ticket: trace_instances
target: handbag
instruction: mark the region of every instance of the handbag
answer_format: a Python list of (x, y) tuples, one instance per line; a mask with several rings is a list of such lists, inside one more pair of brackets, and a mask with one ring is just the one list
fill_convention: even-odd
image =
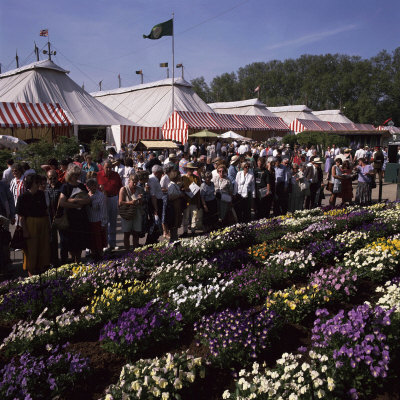
[(61, 216), (57, 217), (59, 209), (60, 200), (59, 199), (56, 212), (52, 222), (52, 224), (57, 230), (62, 231), (67, 230), (69, 226), (68, 216), (67, 215), (66, 210), (63, 210), (63, 212)]
[(264, 198), (267, 195), (268, 191), (267, 187), (262, 187), (264, 188), (260, 188), (258, 192), (259, 192), (259, 194), (260, 198)]
[(310, 186), (310, 182), (307, 180), (303, 180), (305, 181), (300, 183), (300, 188), (302, 192), (304, 192), (308, 190), (309, 190)]
[[(130, 204), (124, 204), (119, 206), (118, 210), (121, 217), (122, 218), (126, 220), (132, 220), (135, 216), (136, 210), (136, 206), (134, 206)], [(132, 201), (132, 195), (130, 191), (128, 186), (125, 186), (125, 188), (129, 201)]]
[(23, 232), (23, 228), (19, 225), (17, 225), (10, 243), (10, 248), (15, 250), (18, 249), (24, 249), (26, 246), (26, 240), (24, 237)]

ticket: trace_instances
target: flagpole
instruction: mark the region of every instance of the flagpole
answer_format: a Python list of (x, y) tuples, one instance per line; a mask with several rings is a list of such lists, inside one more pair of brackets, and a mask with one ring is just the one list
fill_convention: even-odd
[(172, 114), (173, 114), (175, 110), (174, 103), (174, 76), (175, 78), (174, 72), (175, 68), (174, 53), (174, 13), (172, 13)]

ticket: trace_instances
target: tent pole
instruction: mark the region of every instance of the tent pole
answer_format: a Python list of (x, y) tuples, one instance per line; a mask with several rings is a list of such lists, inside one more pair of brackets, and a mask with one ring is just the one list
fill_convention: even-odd
[(175, 110), (174, 103), (174, 72), (175, 68), (174, 53), (174, 13), (172, 13), (172, 113), (170, 114), (173, 114)]

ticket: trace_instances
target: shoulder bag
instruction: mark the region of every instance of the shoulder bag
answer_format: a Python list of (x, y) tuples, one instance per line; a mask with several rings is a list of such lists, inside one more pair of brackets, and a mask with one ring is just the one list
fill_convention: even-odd
[(59, 198), (56, 212), (54, 217), (52, 223), (53, 226), (60, 231), (67, 230), (69, 226), (69, 223), (67, 214), (66, 209), (63, 209), (63, 212), (61, 216), (58, 216), (58, 214), (60, 203), (60, 198)]
[[(124, 204), (119, 206), (118, 210), (121, 217), (122, 218), (126, 220), (132, 220), (135, 216), (136, 210), (136, 206), (129, 204)], [(132, 201), (132, 194), (128, 186), (123, 187), (125, 188), (129, 201)]]

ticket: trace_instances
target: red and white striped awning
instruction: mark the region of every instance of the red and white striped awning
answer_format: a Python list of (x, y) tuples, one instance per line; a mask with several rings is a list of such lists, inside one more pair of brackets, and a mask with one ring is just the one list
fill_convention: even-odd
[(391, 134), (395, 134), (400, 133), (400, 129), (399, 127), (391, 126), (378, 126), (377, 130), (378, 129), (380, 131), (387, 131), (391, 133)]
[(338, 122), (333, 122), (329, 121), (328, 123), (330, 124), (334, 131), (344, 131), (346, 130), (344, 126), (343, 125), (345, 124)]
[(376, 128), (371, 124), (364, 124), (358, 123), (354, 125), (356, 129), (356, 130), (363, 131), (376, 131)]
[(218, 124), (219, 128), (219, 129), (226, 130), (234, 130), (238, 131), (243, 130), (247, 130), (248, 128), (237, 119), (234, 115), (230, 114), (223, 114), (216, 113), (212, 114), (209, 114), (214, 121)]
[(258, 117), (262, 122), (268, 126), (270, 130), (279, 131), (288, 131), (290, 130), (288, 126), (286, 125), (282, 119), (278, 117), (262, 116), (258, 116)]
[(313, 121), (324, 131), (333, 131), (334, 129), (332, 125), (329, 122), (325, 121)]
[(257, 116), (255, 115), (234, 115), (234, 118), (247, 128), (247, 130), (258, 131), (263, 131), (271, 129)]
[(154, 127), (134, 126), (120, 125), (121, 133), (121, 144), (126, 144), (132, 142), (137, 142), (140, 140), (164, 140), (161, 127)]
[(289, 126), (291, 130), (295, 132), (296, 134), (305, 131), (322, 131), (322, 130), (313, 120), (299, 119), (295, 119), (295, 120), (291, 122), (290, 126)]
[(59, 104), (43, 103), (14, 103), (0, 102), (0, 127), (11, 128), (28, 128), (64, 126), (70, 126), (73, 124)]
[(345, 131), (356, 131), (358, 130), (355, 125), (356, 124), (350, 123), (341, 123), (341, 124), (344, 128)]

